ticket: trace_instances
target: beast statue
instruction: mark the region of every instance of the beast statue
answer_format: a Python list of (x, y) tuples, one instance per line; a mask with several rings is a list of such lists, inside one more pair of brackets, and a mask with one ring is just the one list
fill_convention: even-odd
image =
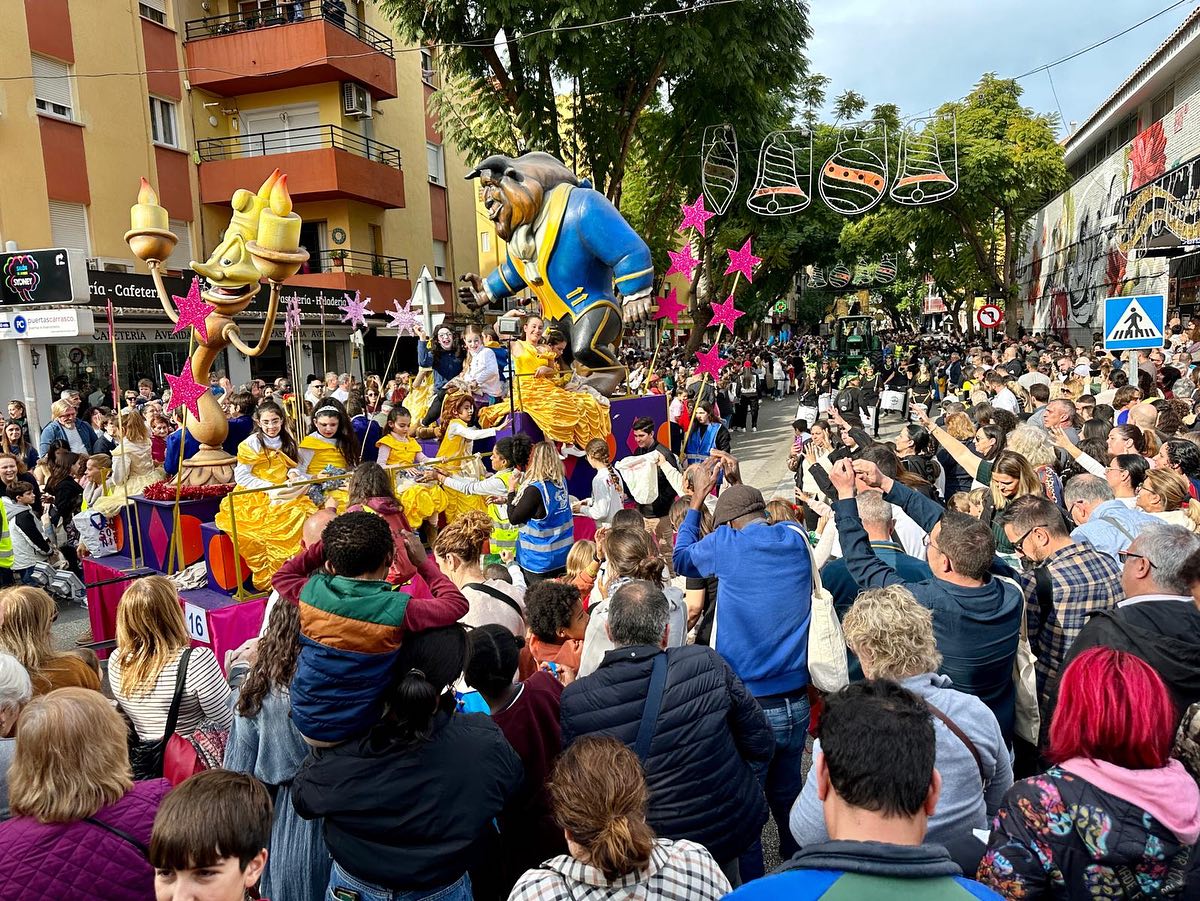
[(611, 394), (624, 375), (605, 367), (614, 367), (624, 321), (644, 321), (651, 315), (653, 268), (649, 247), (607, 199), (546, 152), (531, 152), (516, 158), (498, 155), (486, 158), (466, 178), (480, 178), (483, 205), (500, 238), (507, 243), (507, 257), (486, 279), (474, 274), (464, 275), (460, 294), (465, 303), (475, 308), (502, 300), (528, 287), (540, 302), (542, 316), (568, 336), (567, 360), (587, 383), (603, 394)]

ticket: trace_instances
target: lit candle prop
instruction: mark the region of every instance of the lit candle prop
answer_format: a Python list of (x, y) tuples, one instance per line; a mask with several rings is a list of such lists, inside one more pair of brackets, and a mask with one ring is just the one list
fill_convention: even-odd
[(131, 230), (142, 231), (147, 229), (168, 230), (169, 226), (168, 210), (158, 204), (158, 197), (146, 178), (142, 177), (140, 181), (140, 186), (137, 204), (131, 207)]
[(281, 175), (271, 190), (269, 206), (260, 215), (257, 237), (257, 247), (270, 251), (294, 253), (299, 249), (300, 231), (302, 222), (301, 217), (293, 212), (293, 204), (287, 189), (287, 175)]

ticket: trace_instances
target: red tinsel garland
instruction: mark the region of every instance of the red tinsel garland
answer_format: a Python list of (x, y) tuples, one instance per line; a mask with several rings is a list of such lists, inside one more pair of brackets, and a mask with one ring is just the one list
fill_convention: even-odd
[[(184, 484), (178, 488), (180, 500), (221, 499), (235, 489), (235, 484), (222, 484), (195, 486)], [(177, 489), (174, 480), (164, 480), (152, 484), (143, 491), (143, 495), (148, 499), (159, 501), (175, 501)]]

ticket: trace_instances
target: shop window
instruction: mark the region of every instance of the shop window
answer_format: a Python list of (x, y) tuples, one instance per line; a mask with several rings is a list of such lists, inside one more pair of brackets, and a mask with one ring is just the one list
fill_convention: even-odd
[(36, 107), (39, 111), (74, 121), (71, 71), (71, 67), (65, 63), (42, 56), (32, 55)]

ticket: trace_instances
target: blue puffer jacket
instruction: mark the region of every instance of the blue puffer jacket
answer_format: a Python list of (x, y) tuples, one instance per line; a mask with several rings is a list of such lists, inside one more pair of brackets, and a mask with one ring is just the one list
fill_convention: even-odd
[(767, 802), (750, 765), (769, 761), (774, 749), (773, 733), (759, 705), (720, 655), (706, 647), (694, 645), (663, 650), (653, 646), (622, 647), (607, 653), (596, 671), (564, 688), (560, 708), (563, 748), (584, 735), (611, 735), (632, 748), (636, 742), (655, 655), (667, 653), (668, 667), (665, 691), (645, 767), (650, 794), (648, 820), (659, 837), (690, 840), (703, 844), (718, 861), (733, 859), (757, 839), (768, 816)]
[(440, 351), (435, 355), (433, 348), (433, 342), (429, 340), (423, 340), (418, 343), (418, 365), (423, 368), (432, 368), (434, 372), (434, 382), (435, 390), (442, 390), (446, 383), (461, 374), (463, 367), (463, 357), (456, 352), (450, 352)]

